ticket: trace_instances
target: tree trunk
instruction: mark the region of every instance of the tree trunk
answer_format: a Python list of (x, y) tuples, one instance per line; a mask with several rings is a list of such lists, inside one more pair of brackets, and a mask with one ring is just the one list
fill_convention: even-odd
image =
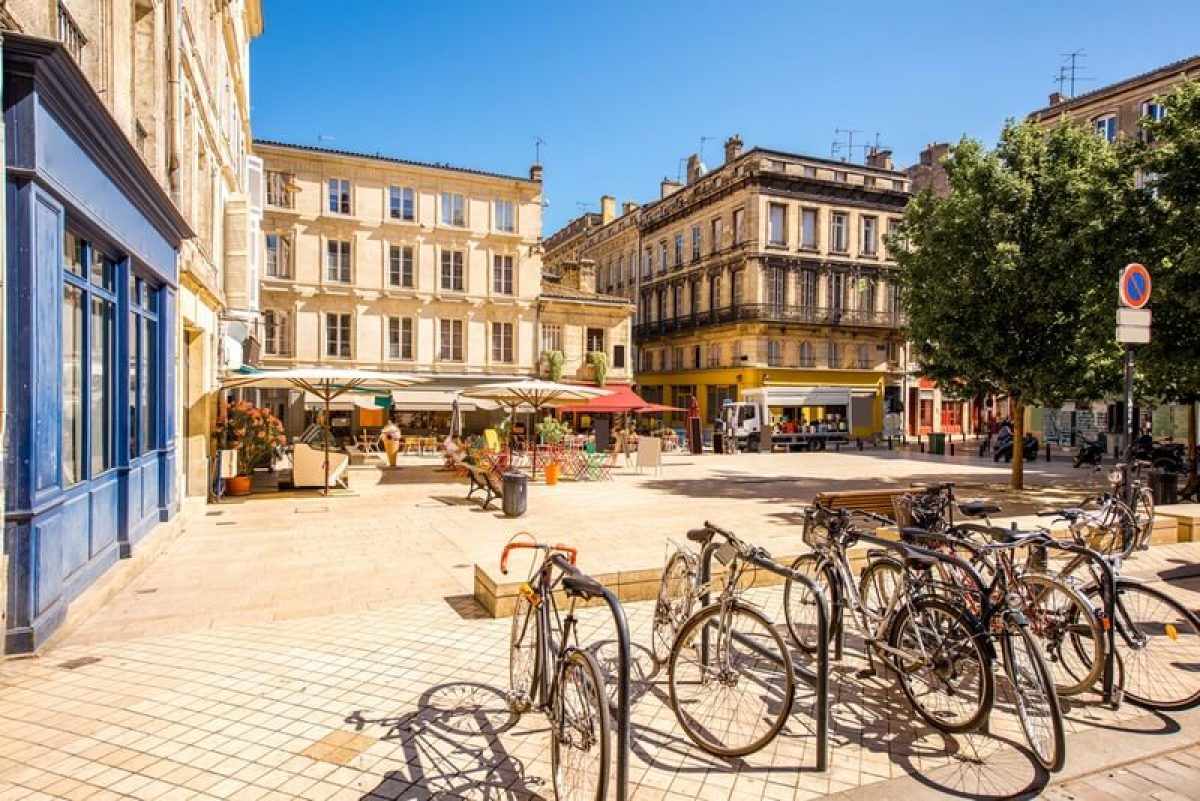
[(1013, 409), (1013, 455), (1010, 482), (1010, 488), (1016, 490), (1023, 490), (1024, 443), (1025, 425), (1025, 404), (1018, 400), (1014, 400)]

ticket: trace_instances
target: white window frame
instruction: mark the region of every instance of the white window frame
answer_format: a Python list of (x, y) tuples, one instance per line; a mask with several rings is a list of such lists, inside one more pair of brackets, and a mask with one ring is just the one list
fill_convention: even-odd
[(819, 209), (812, 207), (803, 207), (801, 211), (800, 230), (800, 248), (810, 250), (817, 250), (819, 246)]
[[(410, 245), (390, 244), (388, 248), (387, 271), (387, 287), (392, 288), (415, 289), (415, 249)], [(394, 257), (398, 252), (399, 257), (398, 265)], [(398, 269), (392, 270), (395, 265)]]
[(438, 322), (438, 362), (465, 362), (465, 327), (462, 319), (440, 318)]
[(691, 259), (693, 262), (701, 260), (702, 238), (701, 225), (697, 223), (692, 226), (691, 233)]
[(351, 181), (345, 178), (332, 177), (327, 179), (326, 186), (327, 190), (326, 209), (328, 213), (344, 215), (352, 215), (353, 207), (353, 191)]
[(732, 219), (733, 217), (733, 242), (734, 246), (742, 244), (745, 240), (745, 208), (738, 208), (733, 210)]
[(263, 311), (264, 342), (263, 350), (266, 355), (283, 357), (291, 355), (291, 313), (285, 310), (267, 309)]
[[(515, 233), (517, 229), (516, 218), (516, 206), (515, 201), (497, 198), (493, 202), (493, 229), (499, 232), (506, 233)], [(507, 227), (501, 225), (507, 215)], [(507, 213), (503, 214), (501, 210), (507, 206)]]
[(324, 353), (326, 358), (347, 359), (353, 359), (353, 315), (341, 312), (324, 312)]
[[(326, 283), (349, 284), (353, 282), (353, 243), (349, 240), (342, 240), (330, 238), (326, 240), (326, 267), (324, 275)], [(331, 248), (337, 245), (336, 268), (332, 260), (334, 255)], [(336, 278), (331, 276), (336, 270)]]
[[(440, 291), (449, 292), (465, 292), (465, 252), (461, 250), (455, 250), (448, 247), (441, 250), (439, 261), (439, 272), (438, 287)], [(446, 285), (448, 277), (450, 286)]]
[(492, 290), (493, 294), (508, 296), (515, 295), (515, 277), (516, 273), (515, 266), (516, 260), (514, 256), (509, 254), (493, 254), (492, 277)]
[(385, 351), (387, 359), (391, 361), (412, 361), (415, 357), (415, 321), (413, 317), (389, 316), (387, 320)]
[(1117, 115), (1114, 113), (1109, 113), (1097, 117), (1091, 120), (1091, 126), (1093, 131), (1107, 142), (1111, 143), (1115, 141), (1118, 133)]
[(562, 326), (559, 324), (541, 324), (541, 343), (543, 352), (554, 351), (562, 352), (563, 337)]
[(723, 230), (723, 220), (720, 216), (711, 220), (711, 232), (710, 253), (715, 253), (721, 250), (722, 246)]
[(768, 245), (787, 247), (787, 204), (771, 202), (768, 205)]
[(511, 322), (493, 321), (491, 325), (491, 359), (494, 363), (509, 364), (515, 363), (515, 325)]
[(830, 251), (836, 253), (848, 253), (849, 217), (848, 212), (832, 212), (830, 216)]
[[(264, 268), (266, 277), (271, 278), (292, 279), (292, 253), (291, 238), (288, 234), (275, 231), (271, 231), (264, 234), (265, 264)], [(274, 257), (272, 260), (272, 249), (270, 245), (271, 238), (275, 239)]]
[(774, 339), (770, 339), (767, 343), (767, 363), (769, 367), (783, 367), (783, 344), (780, 340)]
[[(860, 254), (873, 257), (878, 255), (878, 217), (865, 215), (860, 217)], [(867, 235), (870, 230), (870, 236)]]
[(441, 192), (440, 196), (439, 209), (440, 219), (442, 226), (461, 228), (468, 227), (468, 216), (466, 196), (462, 193), (450, 192)]
[[(404, 222), (415, 222), (417, 214), (415, 189), (411, 187), (394, 185), (388, 187), (388, 219)], [(405, 214), (407, 204), (409, 214)], [(397, 210), (396, 205), (397, 198), (399, 202)]]

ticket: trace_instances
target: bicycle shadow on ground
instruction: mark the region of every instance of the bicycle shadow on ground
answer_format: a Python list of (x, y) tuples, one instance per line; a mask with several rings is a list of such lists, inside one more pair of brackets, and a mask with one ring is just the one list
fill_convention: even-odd
[(345, 718), (357, 731), (380, 740), (402, 743), (404, 758), (401, 766), (384, 774), (375, 787), (363, 795), (364, 799), (404, 799), (408, 801), (438, 801), (465, 797), (485, 801), (524, 801), (552, 796), (553, 792), (539, 778), (527, 776), (523, 762), (506, 750), (499, 737), (517, 724), (520, 717), (510, 711), (505, 694), (491, 685), (469, 682), (455, 682), (433, 686), (420, 697), (415, 711), (396, 716), (372, 717), (359, 709)]

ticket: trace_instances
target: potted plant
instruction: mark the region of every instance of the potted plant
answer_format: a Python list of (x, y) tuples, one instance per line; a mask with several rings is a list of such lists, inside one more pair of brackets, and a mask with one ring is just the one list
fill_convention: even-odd
[(230, 405), (227, 424), (228, 432), (238, 452), (238, 475), (228, 480), (228, 491), (230, 495), (248, 495), (251, 490), (251, 477), (255, 468), (264, 465), (269, 466), (276, 447), (286, 443), (282, 422), (266, 408), (255, 407), (251, 402), (242, 400)]
[(588, 361), (592, 368), (597, 385), (601, 387), (605, 386), (608, 367), (608, 362), (606, 353), (602, 351), (592, 351), (587, 354)]
[[(547, 417), (536, 425), (536, 433), (543, 444), (558, 445), (571, 430), (565, 422), (552, 417)], [(547, 485), (553, 485), (557, 483), (560, 470), (560, 465), (557, 456), (552, 456), (546, 466), (545, 473)]]
[(561, 380), (564, 360), (565, 358), (563, 352), (556, 350), (543, 351), (542, 357), (546, 363), (547, 367), (547, 373), (550, 380), (556, 382)]

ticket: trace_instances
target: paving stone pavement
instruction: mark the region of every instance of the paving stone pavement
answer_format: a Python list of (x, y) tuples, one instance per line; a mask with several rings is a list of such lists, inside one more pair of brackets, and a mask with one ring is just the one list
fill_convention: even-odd
[[(454, 601), (103, 643), (72, 643), (43, 657), (0, 664), (0, 799), (52, 798), (403, 799), (551, 799), (547, 721), (540, 713), (510, 714), (505, 701), (509, 620), (480, 620), (473, 604)], [(852, 655), (835, 668), (831, 766), (827, 772), (814, 772), (813, 693), (801, 687), (789, 724), (766, 749), (741, 760), (708, 757), (685, 739), (665, 701), (667, 688), (642, 647), (637, 649), (630, 772), (632, 799), (810, 799), (881, 783), (912, 773), (937, 777), (938, 791), (966, 797), (1003, 797), (1036, 791), (1047, 779), (1024, 754), (1003, 680), (989, 734), (947, 736), (913, 722), (902, 695), (888, 678), (858, 679), (859, 661)], [(1145, 713), (1129, 704), (1114, 712), (1094, 703), (1071, 703), (1067, 715), (1069, 738), (1097, 727), (1136, 730)], [(600, 608), (581, 610), (581, 641), (600, 644), (601, 658), (611, 652), (611, 625)], [(627, 605), (633, 642), (648, 644), (652, 603)], [(754, 590), (754, 598), (771, 616), (780, 613), (780, 591)]]
[(1187, 801), (1200, 795), (1200, 746), (1193, 745), (1143, 761), (1120, 766), (1075, 779), (1058, 786), (1052, 786), (1046, 789), (1044, 797), (1047, 801), (1112, 801), (1136, 797), (1167, 801)]

